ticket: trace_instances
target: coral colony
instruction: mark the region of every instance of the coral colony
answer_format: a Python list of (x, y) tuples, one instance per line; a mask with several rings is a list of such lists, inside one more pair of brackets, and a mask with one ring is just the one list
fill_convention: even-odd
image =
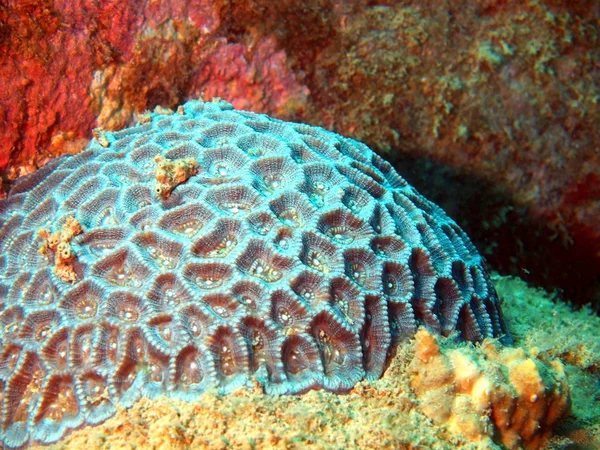
[(233, 110), (229, 103), (190, 101), (174, 112), (161, 110), (135, 126), (118, 132), (101, 132), (85, 151), (75, 156), (55, 159), (34, 173), (17, 181), (0, 208), (0, 270), (1, 326), (0, 381), (2, 396), (1, 440), (8, 447), (57, 441), (68, 429), (101, 422), (115, 414), (117, 404), (127, 408), (142, 396), (193, 400), (210, 388), (225, 394), (255, 379), (267, 394), (297, 394), (315, 388), (344, 393), (362, 379), (379, 379), (389, 362), (395, 342), (414, 335), (421, 324), (434, 332), (474, 342), (493, 336), (510, 343), (497, 296), (487, 277), (481, 258), (463, 231), (438, 207), (421, 196), (385, 161), (362, 144), (316, 127), (279, 121), (264, 115)]

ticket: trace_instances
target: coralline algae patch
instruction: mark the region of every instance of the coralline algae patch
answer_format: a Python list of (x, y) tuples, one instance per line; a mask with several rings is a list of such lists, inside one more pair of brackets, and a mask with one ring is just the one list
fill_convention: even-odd
[(35, 173), (16, 182), (0, 208), (0, 294), (2, 298), (0, 380), (3, 395), (1, 439), (9, 447), (56, 441), (69, 429), (105, 421), (121, 407), (131, 407), (142, 397), (154, 399), (162, 395), (181, 400), (196, 400), (210, 389), (224, 395), (255, 381), (268, 394), (295, 394), (317, 389), (343, 393), (363, 379), (374, 380), (382, 375), (398, 342), (413, 335), (420, 324), (437, 333), (469, 341), (494, 337), (510, 343), (497, 295), (469, 238), (440, 208), (423, 198), (387, 163), (362, 144), (313, 126), (283, 122), (250, 112), (234, 111), (229, 103), (191, 101), (174, 111), (164, 110), (148, 116), (137, 126), (115, 133), (96, 131), (97, 139), (81, 154), (54, 160)]

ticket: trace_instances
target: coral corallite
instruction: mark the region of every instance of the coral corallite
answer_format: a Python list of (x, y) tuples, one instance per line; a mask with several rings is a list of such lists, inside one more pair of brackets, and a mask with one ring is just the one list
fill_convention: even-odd
[[(399, 340), (413, 336), (420, 324), (438, 333), (476, 342), (491, 336), (510, 342), (495, 292), (482, 265), (482, 260), (464, 232), (438, 207), (420, 196), (392, 167), (364, 145), (316, 127), (279, 121), (263, 115), (233, 110), (229, 103), (190, 101), (173, 114), (152, 114), (148, 121), (118, 132), (106, 132), (79, 155), (59, 158), (16, 182), (5, 201), (0, 203), (0, 390), (2, 394), (1, 441), (9, 447), (57, 441), (68, 429), (101, 422), (116, 413), (116, 406), (128, 407), (142, 397), (154, 398), (160, 395), (191, 401), (211, 388), (225, 394), (254, 380), (269, 394), (294, 394), (317, 388), (345, 392), (361, 380), (380, 378)], [(59, 241), (68, 247), (67, 275), (58, 252)]]

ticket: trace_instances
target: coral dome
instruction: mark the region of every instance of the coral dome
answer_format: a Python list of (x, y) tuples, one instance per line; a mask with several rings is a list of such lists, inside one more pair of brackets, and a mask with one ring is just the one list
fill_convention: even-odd
[(55, 159), (36, 172), (18, 180), (0, 206), (0, 343), (0, 386), (2, 394), (2, 442), (9, 447), (57, 441), (68, 429), (103, 421), (143, 397), (152, 399), (162, 395), (191, 401), (210, 389), (225, 394), (256, 381), (267, 394), (295, 394), (318, 388), (345, 393), (361, 380), (381, 378), (399, 341), (415, 334), (420, 324), (439, 334), (475, 342), (491, 336), (510, 343), (498, 298), (479, 255), (464, 232), (441, 209), (421, 196), (386, 162), (363, 144), (317, 127), (280, 121), (261, 114), (235, 110), (226, 102), (191, 101), (174, 111), (160, 109), (134, 126), (117, 132), (96, 131), (96, 138), (82, 154)]

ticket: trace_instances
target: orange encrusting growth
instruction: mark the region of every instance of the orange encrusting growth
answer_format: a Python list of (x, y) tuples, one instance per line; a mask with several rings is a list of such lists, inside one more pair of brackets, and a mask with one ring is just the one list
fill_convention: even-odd
[(48, 255), (49, 250), (54, 252), (54, 262), (55, 260), (54, 270), (57, 275), (66, 282), (75, 283), (77, 279), (73, 264), (77, 258), (71, 247), (70, 243), (73, 237), (82, 233), (82, 229), (78, 220), (71, 216), (69, 216), (59, 231), (51, 233), (48, 229), (43, 228), (38, 231), (38, 235), (44, 240), (39, 250), (40, 255)]
[(422, 411), (437, 424), (462, 435), (475, 442), (488, 443), (490, 436), (507, 448), (519, 448), (534, 449), (543, 448), (556, 424), (570, 411), (571, 396), (564, 367), (558, 360), (544, 362), (523, 348), (500, 347), (494, 340), (487, 339), (478, 347), (447, 348), (447, 343), (423, 328), (416, 333), (416, 353), (409, 370), (412, 376), (410, 385), (415, 393)]
[(155, 190), (158, 195), (165, 199), (169, 197), (173, 189), (198, 173), (198, 161), (194, 158), (187, 158), (172, 160), (167, 159), (157, 154), (153, 161), (158, 164), (155, 171), (156, 183)]

